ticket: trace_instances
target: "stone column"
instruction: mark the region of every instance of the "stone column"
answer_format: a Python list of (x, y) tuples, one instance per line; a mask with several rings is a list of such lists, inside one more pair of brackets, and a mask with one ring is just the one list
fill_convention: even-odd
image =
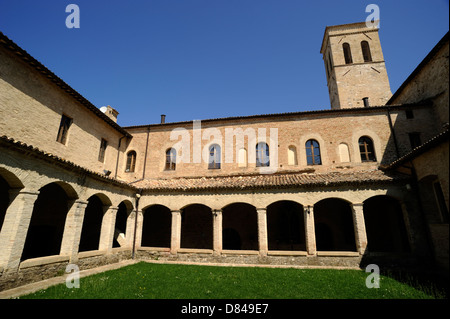
[(113, 207), (109, 206), (103, 216), (101, 229), (101, 233), (99, 245), (99, 250), (106, 250), (108, 254), (112, 251), (112, 247), (114, 235), (115, 224), (118, 207)]
[(356, 246), (357, 250), (361, 255), (365, 253), (367, 246), (367, 238), (364, 218), (363, 209), (363, 203), (354, 203), (351, 205), (352, 209), (353, 220), (354, 226)]
[(213, 243), (214, 255), (220, 255), (222, 251), (222, 210), (213, 210)]
[(69, 210), (66, 219), (63, 237), (61, 246), (60, 255), (66, 255), (70, 256), (70, 262), (75, 264), (78, 260), (78, 254), (79, 246), (85, 211), (88, 204), (87, 201), (76, 200), (72, 205)]
[[(142, 239), (143, 225), (143, 221), (144, 217), (143, 212), (142, 210), (136, 210), (134, 209), (132, 213), (133, 215), (134, 213), (133, 224), (133, 233), (132, 237), (135, 241), (135, 246), (134, 244), (135, 249), (140, 248), (141, 246)], [(134, 231), (136, 231), (136, 234), (134, 234)], [(131, 244), (133, 245), (133, 243), (131, 240)]]
[(181, 211), (179, 210), (173, 210), (171, 211), (172, 215), (171, 237), (171, 244), (170, 253), (176, 255), (179, 249), (180, 249), (181, 241)]
[(267, 212), (266, 208), (257, 208), (258, 228), (258, 234), (259, 250), (260, 256), (267, 256), (268, 248), (267, 226)]
[(309, 205), (304, 208), (304, 218), (305, 230), (306, 244), (306, 248), (308, 255), (314, 255), (317, 253), (316, 246), (315, 228), (314, 219), (314, 207)]
[(4, 267), (5, 271), (14, 271), (18, 269), (24, 246), (35, 202), (40, 192), (22, 189), (20, 190), (10, 190), (10, 198), (14, 198), (7, 209), (0, 235), (0, 265)]
[[(136, 211), (134, 208), (129, 214), (127, 220), (125, 235), (126, 235), (125, 239), (127, 243), (127, 247), (131, 247), (133, 246), (133, 242), (135, 239), (135, 237), (137, 241), (137, 236), (134, 235), (135, 231), (136, 215)], [(141, 237), (138, 238), (141, 239)]]

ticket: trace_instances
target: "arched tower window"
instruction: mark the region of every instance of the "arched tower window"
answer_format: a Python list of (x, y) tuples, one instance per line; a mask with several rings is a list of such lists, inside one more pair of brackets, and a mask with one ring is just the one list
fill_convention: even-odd
[(171, 148), (166, 151), (166, 160), (165, 169), (168, 170), (175, 170), (176, 166), (176, 150), (173, 148)]
[(312, 139), (307, 141), (305, 145), (306, 149), (307, 161), (307, 165), (321, 165), (320, 144), (315, 140)]
[(212, 145), (209, 149), (209, 154), (208, 169), (220, 169), (221, 167), (221, 151), (220, 146), (215, 144), (216, 145)]
[(353, 63), (352, 58), (352, 56), (350, 46), (348, 43), (344, 43), (343, 46), (343, 50), (345, 61), (346, 64), (350, 64)]
[(259, 167), (266, 167), (270, 166), (269, 155), (269, 147), (266, 142), (261, 142), (256, 145), (256, 166)]
[(361, 157), (361, 161), (364, 162), (376, 161), (376, 156), (375, 154), (373, 142), (371, 138), (367, 136), (362, 136), (359, 140), (359, 145)]
[(135, 171), (136, 157), (136, 153), (135, 151), (131, 151), (127, 153), (127, 155), (126, 170), (124, 171), (129, 172), (133, 172)]
[(372, 60), (369, 43), (366, 41), (362, 41), (361, 44), (362, 53), (363, 53), (364, 62), (371, 62)]

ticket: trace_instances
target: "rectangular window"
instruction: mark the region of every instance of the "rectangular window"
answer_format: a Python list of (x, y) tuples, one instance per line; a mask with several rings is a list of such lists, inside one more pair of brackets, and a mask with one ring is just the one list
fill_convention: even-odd
[(421, 145), (420, 133), (415, 132), (413, 133), (408, 133), (411, 146), (412, 150), (413, 149)]
[(100, 162), (104, 162), (106, 149), (107, 147), (107, 141), (105, 139), (101, 139), (101, 143), (100, 148), (98, 159)]
[(72, 119), (64, 115), (62, 115), (57, 137), (57, 142), (59, 142), (63, 144), (66, 144), (67, 141), (68, 131), (72, 123)]
[(407, 109), (409, 110), (405, 110), (406, 118), (409, 119), (413, 119), (414, 117), (414, 115), (413, 110)]

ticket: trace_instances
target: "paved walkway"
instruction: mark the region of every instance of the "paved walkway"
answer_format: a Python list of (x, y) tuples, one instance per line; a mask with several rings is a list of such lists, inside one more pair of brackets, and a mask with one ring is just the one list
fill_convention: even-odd
[[(95, 268), (80, 271), (80, 278), (115, 269), (134, 264), (142, 261), (150, 263), (165, 264), (185, 264), (192, 265), (213, 266), (236, 267), (255, 267), (278, 268), (316, 269), (361, 269), (357, 267), (318, 266), (307, 266), (285, 265), (248, 264), (217, 263), (189, 262), (189, 261), (145, 260), (126, 260), (116, 263), (102, 266)], [(69, 274), (67, 274), (62, 276), (56, 277), (15, 288), (3, 291), (0, 291), (0, 299), (6, 299), (17, 298), (20, 296), (28, 294), (59, 284), (64, 283)]]

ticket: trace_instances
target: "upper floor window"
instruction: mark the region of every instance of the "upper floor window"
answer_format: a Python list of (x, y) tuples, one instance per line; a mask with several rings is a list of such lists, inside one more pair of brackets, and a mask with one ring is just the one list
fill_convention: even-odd
[(343, 46), (343, 50), (345, 62), (345, 64), (349, 64), (353, 63), (352, 58), (352, 56), (350, 46), (348, 43), (344, 43)]
[(106, 140), (102, 138), (101, 141), (100, 148), (99, 152), (98, 161), (103, 162), (104, 162), (105, 158), (105, 155), (107, 146), (107, 142)]
[(171, 148), (166, 151), (166, 157), (165, 170), (175, 170), (176, 166), (176, 150), (173, 148)]
[(411, 149), (413, 149), (421, 145), (422, 144), (421, 142), (420, 133), (416, 132), (412, 132), (414, 133), (408, 133), (409, 138), (411, 147)]
[(124, 171), (129, 172), (133, 172), (135, 171), (136, 157), (136, 152), (134, 151), (129, 151), (127, 155), (126, 170)]
[(307, 141), (305, 145), (306, 149), (307, 161), (307, 165), (322, 165), (321, 161), (320, 148), (319, 143), (315, 140), (312, 139)]
[(212, 145), (209, 149), (209, 154), (208, 169), (220, 169), (221, 167), (221, 151), (220, 146), (216, 145)]
[(57, 142), (59, 142), (63, 144), (66, 144), (67, 139), (68, 131), (73, 121), (68, 116), (62, 115), (57, 137)]
[(256, 145), (256, 166), (259, 167), (266, 167), (270, 166), (269, 153), (269, 147), (266, 142), (261, 142)]
[(370, 53), (370, 49), (369, 42), (365, 41), (361, 41), (361, 49), (363, 53), (364, 62), (372, 62), (372, 54)]
[(361, 159), (362, 162), (365, 162), (376, 161), (376, 159), (373, 142), (372, 139), (367, 136), (364, 136), (359, 139), (359, 144)]
[(364, 62), (370, 62), (372, 61), (372, 57), (371, 55), (369, 43), (366, 41), (362, 41), (361, 43), (361, 47), (363, 55)]

